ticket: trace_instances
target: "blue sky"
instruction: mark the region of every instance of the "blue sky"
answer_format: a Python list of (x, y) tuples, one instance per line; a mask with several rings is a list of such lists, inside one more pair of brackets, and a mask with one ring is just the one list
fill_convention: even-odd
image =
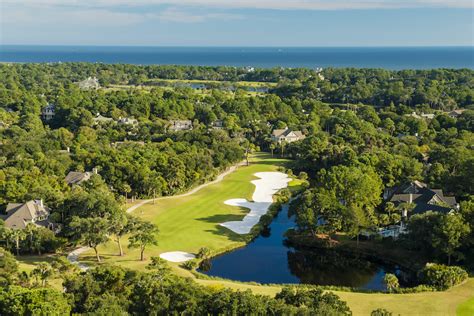
[(445, 46), (474, 46), (474, 12), (472, 0), (357, 0), (350, 1), (331, 0), (107, 0), (0, 0), (0, 43), (5, 44), (83, 45), (206, 46)]

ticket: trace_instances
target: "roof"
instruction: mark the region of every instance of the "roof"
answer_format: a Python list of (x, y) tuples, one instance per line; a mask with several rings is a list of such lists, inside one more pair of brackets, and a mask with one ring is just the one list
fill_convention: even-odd
[[(24, 203), (8, 203), (6, 210), (6, 215), (2, 217), (5, 222), (5, 226), (14, 229), (25, 229), (28, 223), (33, 223), (37, 225), (44, 226), (48, 226), (50, 222), (46, 220), (49, 215), (49, 211), (48, 208), (44, 206), (41, 200), (32, 200)], [(40, 221), (34, 221), (40, 217), (44, 218)]]
[(93, 118), (94, 122), (109, 122), (113, 121), (113, 118), (105, 117), (103, 116), (99, 113), (97, 113), (96, 117)]
[(431, 189), (427, 188), (426, 184), (417, 181), (413, 181), (407, 185), (402, 186), (395, 190), (395, 191), (389, 199), (389, 201), (395, 204), (406, 203), (413, 203), (416, 205), (412, 213), (413, 214), (423, 213), (429, 210), (445, 213), (449, 212), (458, 205), (454, 196), (444, 196), (442, 189)]
[(287, 129), (277, 129), (273, 130), (272, 135), (275, 137), (286, 137), (290, 134), (292, 133), (296, 135), (295, 136), (299, 138), (304, 137), (303, 133), (300, 131), (294, 131), (290, 129), (286, 128)]
[(79, 184), (81, 183), (89, 180), (92, 174), (91, 172), (82, 172), (70, 171), (65, 178), (65, 182), (70, 185), (75, 184)]

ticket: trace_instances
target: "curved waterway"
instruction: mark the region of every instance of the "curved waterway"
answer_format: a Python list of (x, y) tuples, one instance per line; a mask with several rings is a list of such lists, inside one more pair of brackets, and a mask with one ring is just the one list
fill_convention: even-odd
[(361, 258), (347, 256), (332, 250), (312, 249), (300, 249), (286, 245), (284, 234), (287, 230), (295, 226), (294, 218), (288, 218), (288, 204), (285, 204), (270, 226), (266, 229), (255, 239), (243, 248), (215, 257), (201, 267), (200, 272), (212, 276), (216, 276), (228, 279), (248, 282), (253, 281), (265, 284), (273, 283), (278, 284), (298, 283), (309, 284), (346, 286), (364, 289), (379, 290), (386, 290), (382, 280), (386, 273), (401, 274), (397, 268), (388, 266)]

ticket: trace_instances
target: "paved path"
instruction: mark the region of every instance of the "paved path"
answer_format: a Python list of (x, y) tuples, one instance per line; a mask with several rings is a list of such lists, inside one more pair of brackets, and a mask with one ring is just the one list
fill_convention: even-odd
[[(187, 192), (177, 195), (160, 197), (155, 199), (155, 201), (176, 198), (183, 197), (191, 195), (208, 186), (219, 182), (223, 180), (225, 176), (235, 171), (238, 166), (242, 166), (246, 164), (245, 161), (243, 161), (231, 167), (217, 176), (215, 180), (205, 183), (194, 188)], [(74, 251), (70, 252), (67, 256), (68, 261), (74, 264), (77, 264), (81, 270), (87, 270), (88, 266), (86, 264), (78, 262), (78, 259), (81, 254), (90, 250), (90, 247), (85, 246), (74, 249)], [(126, 212), (130, 213), (137, 209), (145, 204), (153, 202), (153, 199), (146, 199), (148, 200), (143, 200), (127, 209)]]

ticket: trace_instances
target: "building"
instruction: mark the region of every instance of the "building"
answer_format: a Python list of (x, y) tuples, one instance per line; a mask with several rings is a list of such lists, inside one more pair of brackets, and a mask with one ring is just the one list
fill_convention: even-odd
[(285, 142), (289, 143), (301, 140), (305, 138), (301, 131), (294, 131), (290, 129), (286, 128), (284, 129), (277, 129), (273, 130), (271, 137), (272, 141), (280, 143)]
[(405, 217), (416, 214), (421, 214), (431, 210), (432, 211), (444, 213), (449, 213), (458, 209), (458, 205), (454, 196), (445, 196), (442, 190), (438, 189), (431, 189), (424, 183), (417, 181), (412, 181), (401, 186), (385, 190), (384, 195), (384, 199), (388, 202), (392, 202), (396, 207), (403, 203), (411, 204), (415, 205), (408, 215), (407, 210), (402, 211), (402, 216)]
[(92, 172), (85, 172), (71, 171), (67, 174), (65, 178), (65, 182), (69, 185), (78, 185), (89, 180), (93, 174), (98, 174), (97, 169), (93, 168)]
[(172, 120), (174, 121), (170, 121), (168, 126), (168, 130), (173, 131), (184, 131), (191, 130), (193, 129), (193, 125), (191, 120)]
[(99, 80), (95, 77), (88, 77), (88, 78), (84, 80), (77, 83), (80, 89), (86, 90), (95, 89), (99, 89), (100, 87)]
[(41, 113), (41, 117), (44, 121), (48, 121), (54, 118), (55, 114), (55, 106), (52, 104), (48, 104), (47, 106), (42, 108)]
[(410, 113), (412, 114), (408, 114), (405, 116), (410, 116), (414, 118), (421, 119), (430, 119), (428, 120), (434, 119), (435, 115), (436, 114), (430, 113), (422, 113), (419, 115), (415, 112)]
[(93, 121), (95, 125), (105, 124), (109, 123), (114, 122), (113, 118), (105, 117), (103, 116), (99, 113), (97, 113), (96, 117), (93, 118)]
[(125, 117), (125, 118), (120, 117), (117, 122), (119, 125), (123, 125), (136, 126), (138, 125), (138, 120), (134, 118), (129, 118)]
[(31, 223), (35, 225), (51, 229), (53, 229), (54, 225), (49, 219), (50, 212), (48, 208), (44, 205), (42, 200), (33, 200), (23, 203), (8, 203), (6, 210), (6, 215), (1, 216), (5, 223), (5, 226), (12, 229), (24, 229), (27, 225)]
[(448, 116), (452, 118), (457, 118), (466, 110), (464, 109), (458, 109), (447, 113)]
[(211, 123), (211, 127), (214, 129), (224, 129), (224, 122), (221, 120), (217, 120)]

